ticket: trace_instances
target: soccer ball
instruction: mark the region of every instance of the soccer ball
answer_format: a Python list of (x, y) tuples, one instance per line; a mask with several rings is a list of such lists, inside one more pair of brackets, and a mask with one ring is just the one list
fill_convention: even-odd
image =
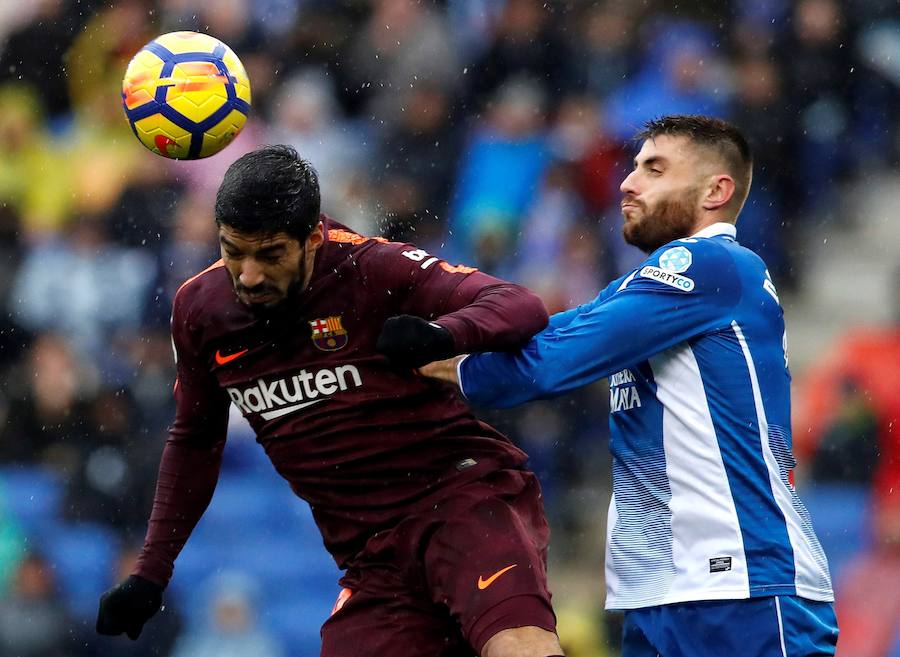
[(198, 159), (213, 155), (229, 144), (244, 126), (250, 108), (251, 94), (248, 76), (239, 59), (229, 47), (214, 37), (196, 32), (182, 31), (162, 35), (144, 46), (130, 62), (124, 77), (122, 95), (125, 113), (138, 141), (155, 153), (172, 159)]

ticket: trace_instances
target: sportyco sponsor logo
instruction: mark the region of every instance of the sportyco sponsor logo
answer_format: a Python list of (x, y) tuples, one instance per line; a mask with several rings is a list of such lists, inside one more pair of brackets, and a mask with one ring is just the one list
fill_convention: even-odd
[(226, 391), (233, 402), (246, 417), (257, 412), (264, 420), (271, 420), (285, 415), (328, 399), (336, 392), (363, 386), (361, 376), (357, 368), (352, 365), (345, 365), (332, 369), (322, 369), (312, 373), (304, 369), (295, 375), (268, 382), (260, 378), (256, 384), (248, 387), (227, 387)]
[(693, 291), (695, 285), (694, 279), (669, 271), (664, 270), (654, 266), (646, 265), (640, 271), (640, 276), (646, 278), (651, 279), (680, 290), (687, 292)]

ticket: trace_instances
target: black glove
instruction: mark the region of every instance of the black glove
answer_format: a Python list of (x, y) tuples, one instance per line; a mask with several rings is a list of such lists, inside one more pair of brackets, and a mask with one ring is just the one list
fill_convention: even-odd
[(376, 345), (377, 351), (386, 356), (394, 365), (404, 368), (416, 368), (431, 362), (448, 358), (456, 354), (453, 337), (447, 329), (419, 317), (408, 315), (399, 315), (387, 319), (378, 338)]
[(145, 623), (159, 610), (162, 604), (162, 588), (146, 579), (132, 574), (120, 584), (104, 593), (100, 599), (96, 628), (98, 634), (117, 635), (124, 632), (131, 640), (137, 640)]

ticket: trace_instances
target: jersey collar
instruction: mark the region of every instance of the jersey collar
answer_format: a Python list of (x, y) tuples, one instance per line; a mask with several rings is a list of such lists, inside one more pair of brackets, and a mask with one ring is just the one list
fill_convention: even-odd
[(694, 238), (707, 238), (719, 236), (725, 236), (735, 240), (736, 236), (736, 226), (726, 222), (718, 222), (704, 228), (689, 237)]

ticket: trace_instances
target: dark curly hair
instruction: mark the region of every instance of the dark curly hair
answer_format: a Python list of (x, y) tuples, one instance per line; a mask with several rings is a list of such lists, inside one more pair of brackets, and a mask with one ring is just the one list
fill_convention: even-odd
[(226, 226), (242, 233), (268, 235), (283, 232), (301, 241), (305, 240), (319, 221), (320, 209), (320, 193), (318, 175), (309, 162), (301, 158), (294, 148), (284, 145), (270, 145), (257, 149), (242, 156), (229, 167), (218, 190), (215, 205), (215, 217), (217, 224)]

